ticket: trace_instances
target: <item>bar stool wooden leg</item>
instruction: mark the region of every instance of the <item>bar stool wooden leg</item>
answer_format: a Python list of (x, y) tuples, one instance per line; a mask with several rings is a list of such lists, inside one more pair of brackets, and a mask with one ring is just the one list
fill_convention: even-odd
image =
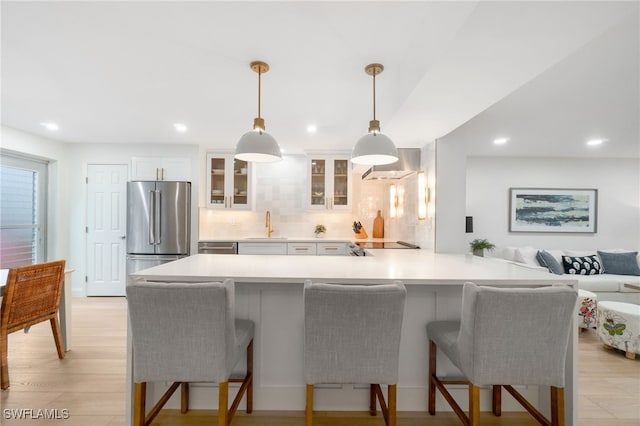
[(186, 382), (182, 382), (181, 385), (181, 413), (187, 413), (189, 409), (189, 384)]
[(370, 415), (372, 416), (376, 416), (377, 414), (377, 408), (376, 395), (375, 386), (374, 384), (370, 384)]
[(313, 417), (312, 419), (313, 413), (313, 384), (306, 384), (306, 396), (305, 419), (305, 426), (312, 426), (313, 422)]
[(479, 393), (479, 387), (469, 382), (469, 426), (477, 426), (480, 424), (480, 420)]
[(388, 422), (387, 426), (396, 426), (397, 422), (396, 421), (396, 414), (397, 408), (396, 404), (397, 398), (397, 388), (396, 384), (389, 384), (388, 387), (387, 404), (388, 402)]
[(493, 387), (492, 404), (492, 410), (494, 415), (497, 416), (501, 416), (501, 386), (499, 385), (494, 385)]
[(431, 415), (435, 415), (436, 409), (436, 387), (435, 382), (432, 380), (436, 373), (436, 357), (437, 345), (433, 341), (429, 341), (429, 358), (428, 399), (428, 410)]
[(550, 390), (551, 394), (551, 426), (565, 426), (565, 420), (564, 393), (564, 388), (554, 387), (552, 386)]
[(227, 421), (228, 392), (228, 381), (219, 383), (219, 392), (218, 415), (218, 426), (228, 426)]
[(134, 383), (134, 405), (133, 422), (133, 426), (145, 426), (146, 404), (146, 383)]
[(252, 413), (253, 403), (253, 338), (247, 348), (247, 375), (250, 376), (250, 381), (248, 385), (247, 391), (246, 408), (246, 413)]

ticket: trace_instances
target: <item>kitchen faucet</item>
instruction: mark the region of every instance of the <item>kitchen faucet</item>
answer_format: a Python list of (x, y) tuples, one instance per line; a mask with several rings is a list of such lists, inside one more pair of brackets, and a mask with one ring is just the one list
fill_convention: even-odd
[(266, 223), (265, 225), (267, 229), (267, 237), (270, 238), (271, 238), (273, 231), (272, 227), (271, 226), (271, 215), (269, 210), (267, 210), (266, 213)]

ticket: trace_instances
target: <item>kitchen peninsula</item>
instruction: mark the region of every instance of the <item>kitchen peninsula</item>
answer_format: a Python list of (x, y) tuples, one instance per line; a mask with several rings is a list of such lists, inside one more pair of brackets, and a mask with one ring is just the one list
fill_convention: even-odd
[[(303, 281), (309, 279), (318, 282), (349, 284), (378, 284), (400, 279), (408, 289), (402, 333), (398, 390), (398, 411), (426, 411), (428, 358), (426, 324), (432, 320), (459, 319), (461, 308), (462, 283), (470, 281), (480, 284), (509, 287), (566, 284), (574, 287), (578, 281), (509, 263), (470, 255), (438, 254), (425, 250), (370, 250), (372, 256), (298, 256), (222, 255), (200, 254), (131, 274), (132, 279), (146, 281), (185, 282), (219, 281), (229, 277), (236, 281), (236, 309), (238, 317), (251, 319), (256, 322), (254, 386), (254, 410), (304, 410), (305, 384), (303, 378)], [(315, 404), (317, 410), (367, 410), (368, 387), (359, 385), (347, 386), (318, 386)], [(566, 397), (566, 424), (573, 424), (576, 417), (576, 356), (577, 336), (572, 333), (567, 360)], [(214, 409), (217, 389), (215, 385), (193, 385), (191, 406), (197, 409)], [(521, 391), (545, 412), (548, 403), (546, 390), (528, 386)], [(455, 374), (455, 370), (444, 358), (438, 365), (440, 374)], [(128, 374), (128, 393), (131, 387), (131, 367), (136, 358), (131, 353), (129, 337)], [(482, 410), (490, 410), (489, 389), (483, 389)], [(156, 401), (166, 384), (147, 387)], [(452, 390), (455, 396), (466, 400), (466, 387), (462, 386)], [(511, 401), (505, 401), (504, 411), (522, 409)], [(127, 398), (127, 424), (130, 424), (131, 399)], [(177, 401), (171, 401), (167, 407), (177, 408)], [(441, 400), (437, 406), (445, 408)]]

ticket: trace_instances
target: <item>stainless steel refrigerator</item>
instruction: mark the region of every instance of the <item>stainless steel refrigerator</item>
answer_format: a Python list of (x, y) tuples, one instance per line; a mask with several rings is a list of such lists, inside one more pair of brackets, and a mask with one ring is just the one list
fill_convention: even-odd
[(127, 183), (127, 274), (181, 258), (190, 255), (191, 205), (191, 182), (147, 181), (132, 181)]

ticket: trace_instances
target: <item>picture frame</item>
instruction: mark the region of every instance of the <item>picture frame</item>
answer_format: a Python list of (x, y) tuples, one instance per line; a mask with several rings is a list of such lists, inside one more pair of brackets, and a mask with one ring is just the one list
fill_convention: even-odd
[(509, 232), (556, 233), (597, 233), (597, 189), (556, 189), (534, 188), (510, 188), (509, 217)]

